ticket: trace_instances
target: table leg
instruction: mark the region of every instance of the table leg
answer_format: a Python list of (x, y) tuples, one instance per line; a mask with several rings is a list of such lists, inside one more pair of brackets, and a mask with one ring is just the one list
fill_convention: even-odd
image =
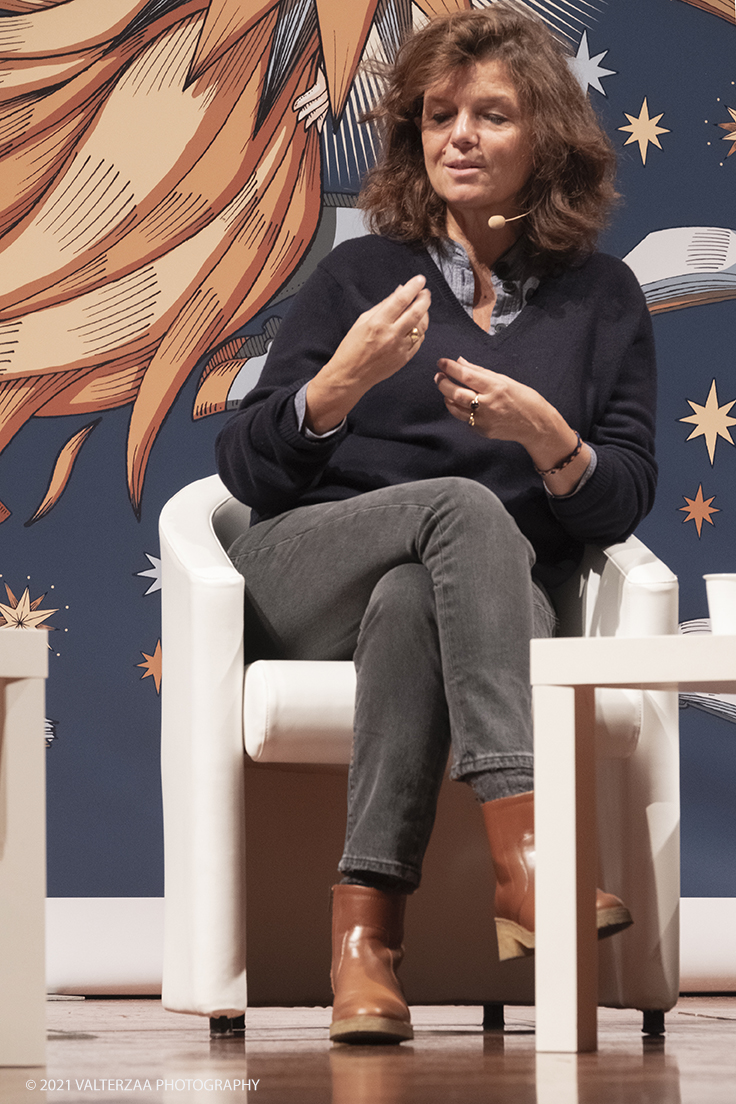
[(597, 943), (595, 925), (595, 894), (596, 872), (594, 710), (594, 689), (539, 685), (534, 687), (536, 898), (536, 1048), (540, 1052), (572, 1052), (596, 1050), (597, 1043)]
[(45, 759), (44, 736), (44, 680), (40, 678), (0, 679), (0, 1066), (36, 1066), (45, 1064), (46, 1000), (44, 941), (45, 921)]
[(579, 1104), (578, 1084), (578, 1059), (575, 1054), (537, 1053), (535, 1067), (536, 1093), (536, 1104)]

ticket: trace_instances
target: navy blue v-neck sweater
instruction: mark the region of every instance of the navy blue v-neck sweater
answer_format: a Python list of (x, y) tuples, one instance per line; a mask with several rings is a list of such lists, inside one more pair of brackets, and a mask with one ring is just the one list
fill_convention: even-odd
[[(484, 484), (498, 495), (536, 550), (538, 578), (553, 587), (573, 571), (585, 543), (607, 544), (626, 538), (651, 508), (657, 478), (654, 456), (655, 364), (651, 323), (642, 292), (629, 267), (613, 257), (596, 253), (580, 265), (544, 278), (519, 315), (505, 330), (490, 337), (463, 310), (425, 249), (375, 236), (346, 241), (322, 261), (292, 304), (273, 343), (262, 377), (217, 438), (218, 469), (229, 491), (253, 508), (255, 520), (272, 517), (297, 506), (347, 498), (376, 488), (441, 476), (464, 476)], [(514, 378), (540, 392), (596, 451), (597, 465), (589, 481), (570, 497), (550, 498), (525, 449), (517, 443), (484, 439), (450, 416), (433, 381), (439, 357), (459, 357)], [(415, 357), (393, 377), (374, 386), (349, 413), (346, 426), (325, 440), (309, 440), (299, 431), (293, 396), (329, 359), (356, 318), (418, 273), (425, 275), (432, 297), (427, 335)]]

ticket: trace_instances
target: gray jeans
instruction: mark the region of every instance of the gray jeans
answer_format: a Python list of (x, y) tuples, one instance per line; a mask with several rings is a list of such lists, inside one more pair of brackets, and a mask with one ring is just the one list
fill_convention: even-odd
[(529, 653), (529, 638), (554, 634), (555, 616), (547, 595), (530, 577), (535, 553), (497, 497), (479, 483), (462, 478), (441, 478), (378, 489), (343, 501), (300, 507), (254, 526), (236, 540), (228, 553), (246, 581), (246, 658), (355, 660), (357, 676), (353, 755), (350, 770), (346, 843), (339, 869), (345, 873), (368, 872), (400, 879), (409, 887), (419, 884), (422, 861), (433, 825), (438, 794), (449, 753), (452, 748), (451, 778), (469, 780), (486, 800), (533, 788)]

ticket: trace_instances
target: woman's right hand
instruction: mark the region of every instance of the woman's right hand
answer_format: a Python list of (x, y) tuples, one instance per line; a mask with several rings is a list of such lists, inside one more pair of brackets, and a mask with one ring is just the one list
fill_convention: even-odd
[[(321, 434), (337, 426), (370, 388), (398, 372), (413, 357), (420, 347), (429, 324), (428, 312), (431, 300), (424, 276), (417, 275), (372, 308), (360, 315), (343, 339), (331, 359), (310, 382), (307, 388), (305, 425), (314, 433)], [(414, 329), (418, 330), (420, 337), (411, 336)]]

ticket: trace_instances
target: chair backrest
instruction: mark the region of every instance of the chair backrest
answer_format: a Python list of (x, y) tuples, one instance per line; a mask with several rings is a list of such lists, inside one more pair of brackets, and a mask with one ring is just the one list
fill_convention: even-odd
[(212, 516), (212, 524), (215, 535), (225, 551), (232, 545), (235, 540), (250, 524), (251, 509), (231, 496), (214, 510)]

